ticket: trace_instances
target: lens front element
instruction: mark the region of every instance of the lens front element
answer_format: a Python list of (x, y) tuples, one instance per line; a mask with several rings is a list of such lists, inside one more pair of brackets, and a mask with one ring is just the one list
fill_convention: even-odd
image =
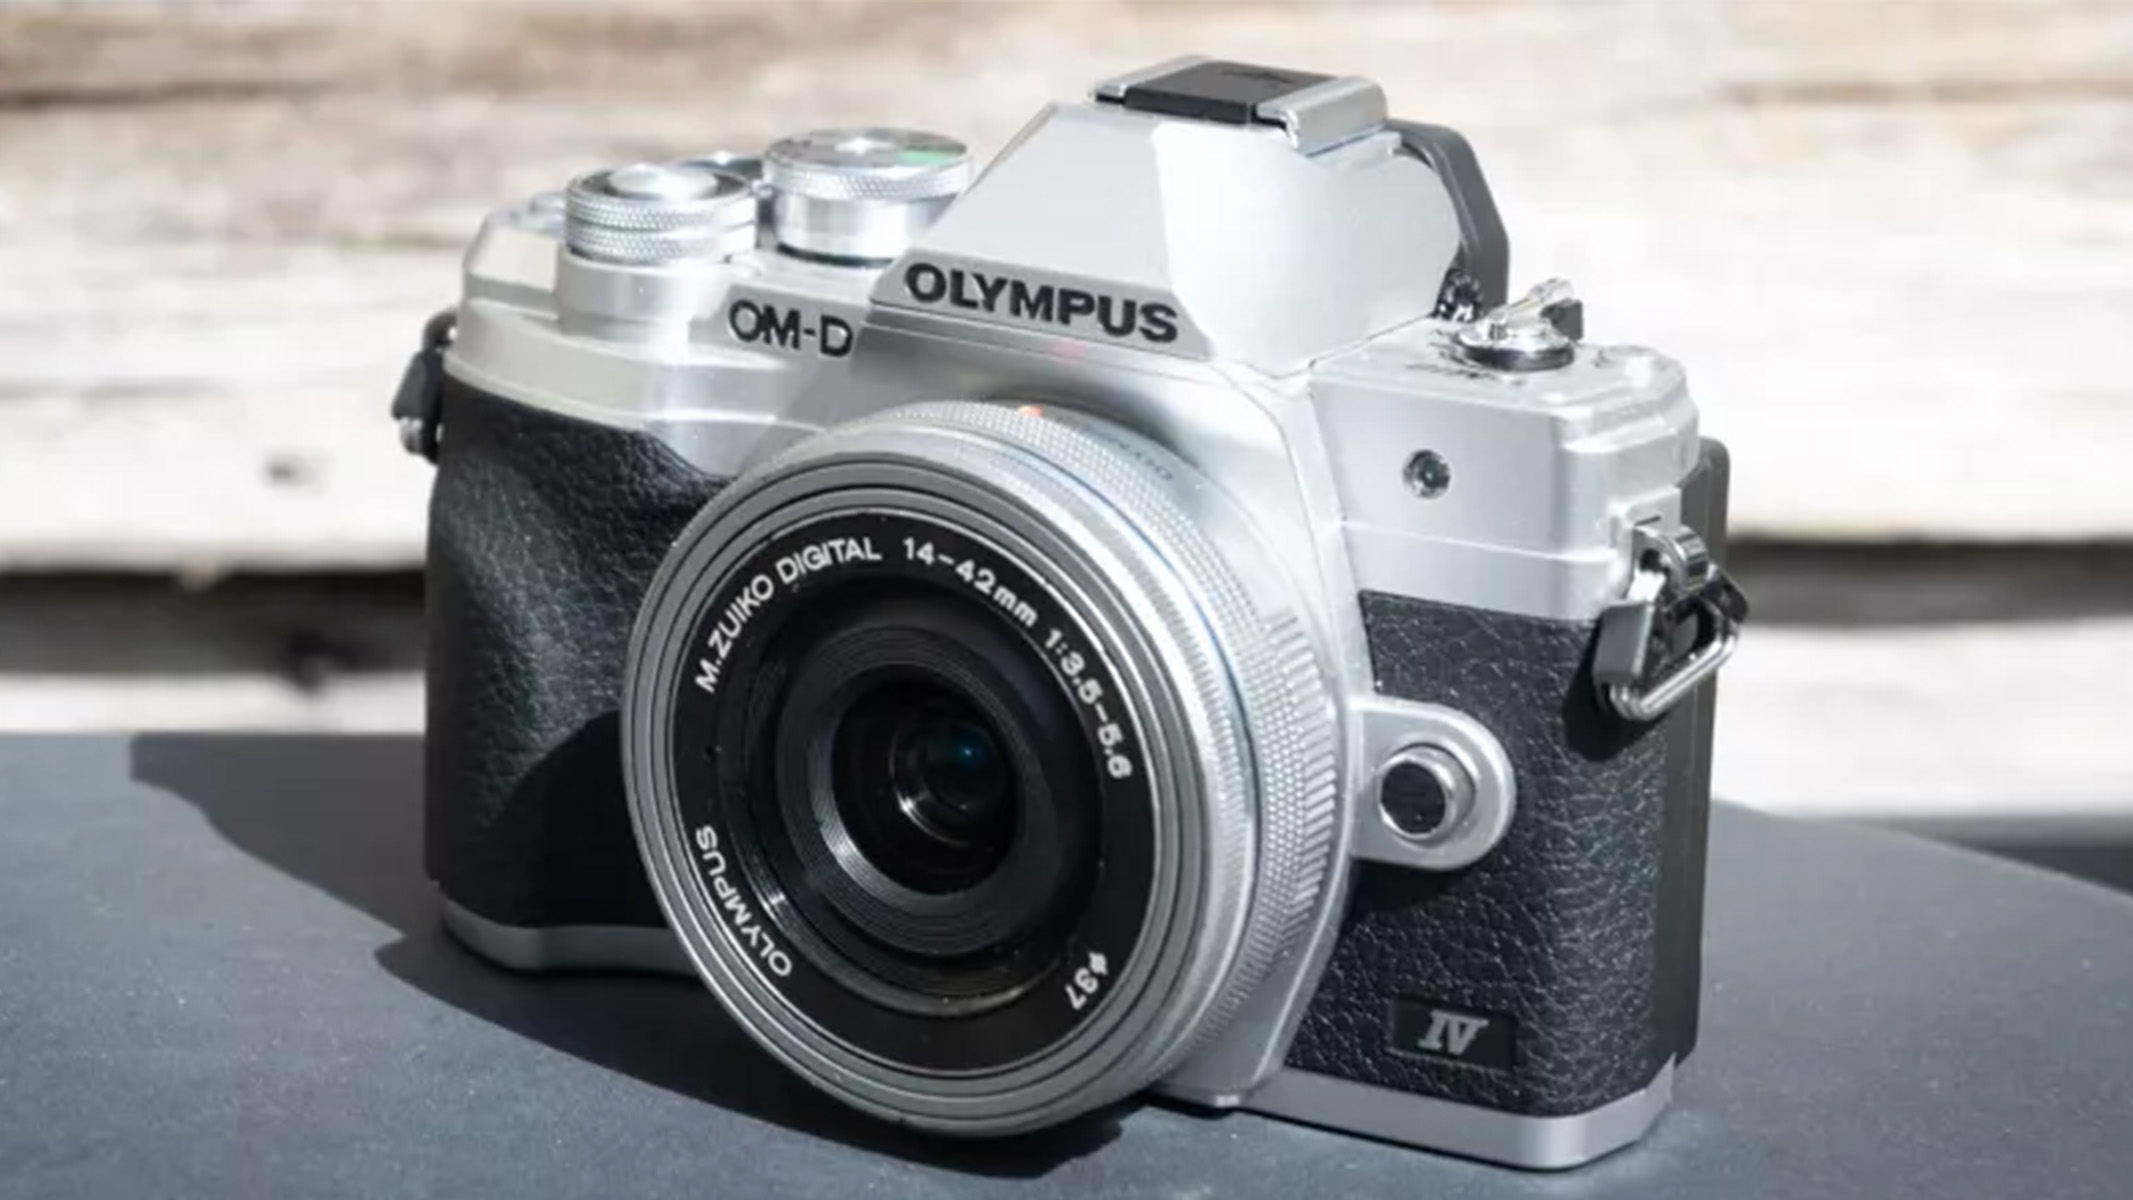
[[(708, 733), (703, 794), (731, 798), (731, 809), (703, 813), (747, 833), (735, 855), (772, 922), (831, 984), (875, 1004), (930, 1018), (1009, 1006), (1035, 978), (1058, 967), (1067, 936), (1086, 919), (1101, 827), (1083, 728), (1067, 695), (1033, 648), (985, 609), (927, 579), (923, 565), (891, 549), (788, 588), (735, 635), (725, 687), (740, 689), (730, 704), (690, 696), (683, 708), (687, 734)], [(768, 564), (829, 539), (887, 548), (927, 527), (884, 513), (805, 523), (752, 556)], [(887, 1046), (924, 1040), (892, 1035)]]
[(918, 711), (901, 714), (887, 747), (898, 808), (911, 824), (935, 842), (954, 851), (999, 846), (1002, 827), (1012, 828), (1011, 781), (1003, 767), (995, 736), (955, 698), (927, 696), (911, 701)]

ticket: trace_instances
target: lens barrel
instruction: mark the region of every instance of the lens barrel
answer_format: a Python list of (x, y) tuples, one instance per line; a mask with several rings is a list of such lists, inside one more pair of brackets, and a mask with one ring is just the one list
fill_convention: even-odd
[(1313, 648), (1280, 570), (1188, 466), (1130, 434), (1056, 410), (951, 402), (913, 406), (822, 432), (732, 484), (682, 535), (651, 587), (631, 651), (623, 729), (633, 817), (655, 894), (706, 982), (753, 1037), (815, 1084), (853, 1105), (911, 1124), (952, 1133), (999, 1134), (1050, 1124), (1143, 1088), (1220, 1030), (1272, 963), (1296, 946), (1322, 895), (1335, 830), (1334, 718)]

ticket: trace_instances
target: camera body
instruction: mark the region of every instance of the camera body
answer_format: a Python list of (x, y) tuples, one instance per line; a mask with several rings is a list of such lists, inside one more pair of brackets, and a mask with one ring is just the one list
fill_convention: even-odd
[(1727, 460), (1699, 431), (1679, 366), (1651, 350), (1581, 345), (1577, 307), (1558, 286), (1506, 303), (1507, 244), (1473, 155), (1452, 131), (1390, 120), (1374, 83), (1187, 58), (1098, 85), (1089, 101), (1049, 107), (977, 178), (955, 142), (891, 129), (800, 136), (767, 153), (606, 171), (491, 215), (470, 250), (456, 320), (436, 323), (395, 404), (408, 445), (437, 459), (430, 534), (427, 857), (451, 930), (479, 953), (520, 970), (627, 968), (696, 972), (772, 1054), (849, 1103), (929, 1130), (993, 1135), (1050, 1124), (1144, 1088), (1534, 1169), (1582, 1163), (1641, 1137), (1695, 1043), (1713, 682), (1746, 608), (1722, 572)]

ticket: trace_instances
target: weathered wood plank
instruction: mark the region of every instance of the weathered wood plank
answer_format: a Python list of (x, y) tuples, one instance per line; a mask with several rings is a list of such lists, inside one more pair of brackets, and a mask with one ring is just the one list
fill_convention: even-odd
[(760, 143), (787, 128), (866, 117), (954, 130), (989, 151), (1042, 102), (1115, 70), (1188, 48), (1377, 74), (1402, 110), (1464, 127), (1482, 151), (1515, 238), (1518, 276), (1569, 274), (1588, 298), (1596, 336), (1657, 344), (1687, 360), (1712, 431), (1736, 447), (1738, 521), (1749, 530), (1808, 537), (2060, 538), (2133, 535), (2133, 386), (2107, 365), (2133, 308), (2133, 6), (2067, 0), (1840, 3), (1835, 0), (1686, 0), (1682, 3), (1144, 6), (1105, 0), (1047, 4), (261, 3), (211, 6), (63, 6), (0, 2), (0, 564), (230, 566), (408, 562), (418, 558), (424, 473), (399, 457), (380, 411), (419, 320), (451, 294), (456, 249), (486, 207), (604, 161)]

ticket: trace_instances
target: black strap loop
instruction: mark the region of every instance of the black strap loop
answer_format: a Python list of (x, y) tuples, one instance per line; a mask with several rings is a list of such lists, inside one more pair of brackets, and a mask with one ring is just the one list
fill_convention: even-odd
[(442, 429), (442, 395), (445, 376), (444, 353), (452, 342), (456, 326), (456, 310), (448, 309), (433, 315), (424, 325), (421, 347), (409, 360), (391, 407), (392, 416), (400, 423), (405, 448), (434, 463), (437, 458)]

